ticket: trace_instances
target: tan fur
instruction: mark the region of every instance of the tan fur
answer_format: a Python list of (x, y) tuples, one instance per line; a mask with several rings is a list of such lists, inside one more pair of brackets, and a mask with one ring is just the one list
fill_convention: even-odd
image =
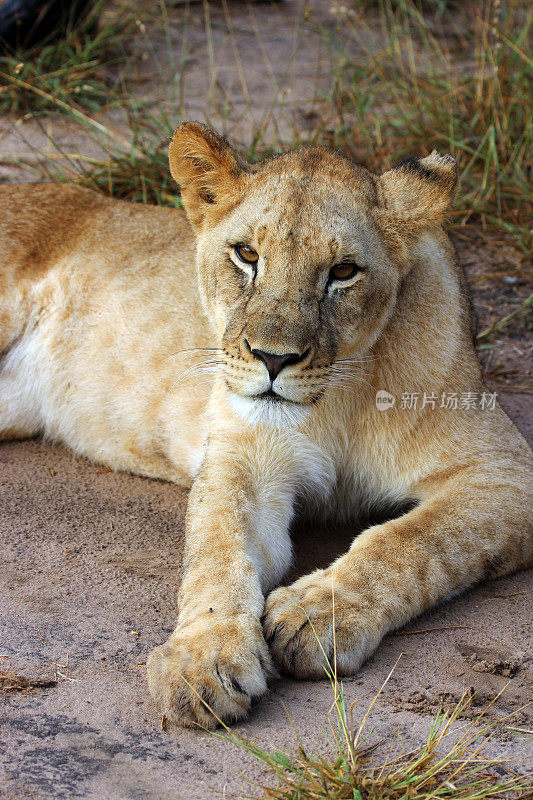
[[(411, 159), (379, 177), (331, 152), (317, 148), (288, 153), (252, 166), (214, 132), (195, 122), (178, 127), (170, 149), (171, 171), (180, 185), (192, 229), (182, 212), (110, 201), (80, 188), (52, 186), (0, 186), (0, 437), (46, 434), (107, 465), (192, 486), (186, 524), (186, 548), (177, 627), (167, 643), (153, 652), (147, 665), (150, 689), (168, 718), (182, 724), (215, 724), (203, 701), (224, 721), (243, 716), (277, 668), (304, 678), (324, 675), (324, 652), (332, 659), (334, 621), (338, 672), (353, 673), (388, 631), (484, 577), (502, 575), (533, 562), (531, 451), (500, 408), (447, 410), (440, 407), (441, 392), (483, 392), (464, 280), (441, 224), (456, 187), (456, 165), (448, 156)], [(404, 515), (365, 530), (336, 562), (283, 588), (277, 588), (291, 561), (289, 526), (296, 512), (320, 515), (326, 525), (393, 504), (412, 506)], [(436, 393), (435, 408), (400, 409), (402, 392)], [(327, 284), (330, 268), (349, 259), (363, 268), (344, 284)], [(294, 357), (272, 383), (258, 351)], [(256, 272), (240, 262), (232, 246), (244, 243), (260, 254)], [(379, 389), (396, 396), (396, 405), (385, 412), (375, 406)], [(270, 388), (284, 400), (258, 397)]]

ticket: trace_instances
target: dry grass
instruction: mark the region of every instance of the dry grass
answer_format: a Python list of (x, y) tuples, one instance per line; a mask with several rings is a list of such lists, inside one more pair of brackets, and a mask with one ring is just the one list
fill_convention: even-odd
[(9, 692), (28, 692), (37, 689), (50, 688), (57, 685), (57, 680), (49, 678), (38, 678), (28, 677), (14, 672), (0, 673), (0, 695)]
[[(392, 674), (393, 669), (358, 724), (354, 724), (354, 707), (346, 708), (343, 684), (338, 681), (335, 672), (328, 663), (326, 671), (332, 686), (334, 698), (328, 719), (332, 742), (322, 742), (322, 754), (311, 752), (299, 741), (296, 752), (267, 750), (223, 725), (226, 733), (216, 734), (251, 755), (266, 768), (266, 774), (259, 787), (265, 800), (483, 800), (533, 800), (532, 775), (521, 776), (515, 773), (510, 764), (484, 755), (484, 751), (497, 729), (496, 722), (486, 721), (486, 713), (499, 695), (483, 711), (467, 722), (460, 721), (468, 711), (474, 695), (466, 693), (451, 712), (439, 712), (432, 725), (426, 742), (406, 752), (393, 752), (397, 747), (394, 741), (386, 749), (384, 742), (371, 743), (366, 728), (372, 709)], [(258, 797), (256, 790), (249, 797)]]
[[(461, 164), (461, 186), (451, 218), (455, 226), (474, 222), (506, 232), (525, 250), (531, 243), (531, 194), (529, 185), (533, 139), (531, 113), (530, 74), (532, 63), (528, 48), (533, 12), (525, 0), (488, 0), (483, 4), (428, 3), (422, 12), (414, 0), (381, 0), (376, 4), (355, 3), (353, 11), (340, 6), (342, 37), (320, 28), (320, 34), (331, 39), (332, 70), (312, 139), (293, 128), (293, 141), (331, 144), (377, 171), (409, 154), (423, 154), (435, 149), (453, 154)], [(27, 108), (33, 112), (54, 110), (93, 131), (108, 157), (99, 159), (63, 158), (61, 171), (56, 161), (49, 169), (41, 162), (39, 169), (48, 177), (76, 180), (122, 198), (167, 204), (175, 202), (175, 191), (169, 182), (166, 152), (168, 137), (178, 121), (135, 101), (122, 90), (105, 88), (107, 103), (114, 103), (131, 129), (127, 146), (107, 129), (105, 120), (93, 125), (78, 114), (80, 105), (99, 101), (98, 89), (82, 76), (87, 67), (97, 84), (101, 76), (93, 63), (106, 60), (108, 44), (123, 41), (123, 31), (136, 22), (127, 6), (113, 13), (112, 21), (103, 26), (84, 57), (84, 35), (78, 32), (73, 39), (83, 43), (72, 64), (61, 59), (59, 43), (50, 61), (63, 63), (60, 70), (36, 68), (36, 62), (20, 53), (12, 62), (0, 94), (0, 107)], [(166, 97), (165, 108), (182, 108), (183, 83), (187, 78), (183, 55), (177, 54), (161, 69), (150, 94)], [(150, 32), (158, 28), (168, 38), (169, 17), (163, 2), (159, 18), (152, 10), (147, 27), (137, 19), (137, 33), (143, 30), (142, 47), (150, 49)], [(256, 158), (272, 148), (260, 127), (249, 144), (249, 154)], [(276, 148), (291, 146), (291, 141), (277, 141)], [(243, 87), (243, 96), (252, 113), (251, 101)], [(278, 113), (275, 105), (267, 111), (271, 119)], [(208, 63), (215, 83), (216, 63)], [(212, 25), (207, 13), (204, 25)]]
[[(367, 9), (359, 7), (343, 16), (345, 51), (338, 56), (333, 97), (337, 114), (331, 142), (350, 155), (378, 169), (411, 153), (429, 153), (433, 148), (450, 153), (460, 162), (461, 186), (453, 212), (454, 223), (463, 225), (471, 220), (509, 232), (524, 248), (531, 244), (532, 203), (530, 186), (533, 131), (531, 112), (531, 54), (528, 50), (533, 16), (531, 5), (521, 0), (488, 0), (479, 4), (451, 5), (442, 12), (421, 11), (413, 0), (379, 0), (377, 16), (369, 22)], [(348, 53), (355, 42), (360, 52), (356, 60)]]
[(125, 44), (134, 27), (134, 20), (128, 6), (107, 18), (103, 15), (106, 0), (100, 0), (75, 25), (69, 24), (65, 33), (60, 36), (52, 34), (44, 41), (28, 49), (23, 50), (5, 51), (0, 54), (0, 113), (23, 114), (34, 116), (55, 113), (59, 110), (57, 100), (76, 109), (80, 107), (92, 112), (109, 105), (110, 100), (117, 99), (118, 76), (117, 67), (127, 59)]
[(533, 307), (533, 294), (526, 299), (524, 303), (501, 319), (493, 324), (488, 328), (477, 334), (477, 338), (478, 342), (502, 331), (508, 324), (512, 320), (522, 313), (525, 312)]

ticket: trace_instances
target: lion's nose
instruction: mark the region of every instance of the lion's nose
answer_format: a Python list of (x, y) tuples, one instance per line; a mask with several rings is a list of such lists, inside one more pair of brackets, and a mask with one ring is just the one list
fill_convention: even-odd
[(264, 363), (267, 369), (271, 381), (274, 381), (284, 367), (299, 362), (308, 354), (308, 350), (302, 354), (296, 353), (276, 354), (263, 351), (259, 349), (250, 348), (253, 355)]

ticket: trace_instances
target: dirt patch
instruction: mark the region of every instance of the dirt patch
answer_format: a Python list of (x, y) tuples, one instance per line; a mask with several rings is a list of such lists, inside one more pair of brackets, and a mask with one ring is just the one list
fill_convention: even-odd
[(468, 645), (464, 645), (461, 649), (461, 653), (464, 657), (466, 662), (474, 672), (487, 673), (513, 679), (518, 673), (526, 668), (523, 659), (519, 657), (518, 658), (510, 659), (489, 648), (478, 648)]
[(460, 714), (460, 718), (475, 719), (485, 709), (484, 718), (502, 724), (497, 733), (507, 738), (510, 726), (522, 726), (528, 730), (533, 722), (532, 703), (533, 697), (533, 671), (530, 667), (530, 658), (527, 652), (519, 653), (508, 648), (499, 649), (462, 642), (454, 642), (455, 655), (448, 653), (448, 663), (455, 665), (450, 669), (461, 681), (462, 687), (460, 691), (430, 686), (411, 690), (406, 694), (403, 689), (388, 698), (395, 713), (405, 711), (431, 716), (443, 712), (452, 713), (461, 700), (468, 699), (468, 703)]
[[(105, 471), (61, 447), (34, 441), (4, 443), (0, 448), (0, 642), (1, 672), (34, 677), (53, 675), (58, 684), (44, 690), (3, 692), (0, 699), (0, 759), (3, 771), (0, 794), (12, 800), (35, 795), (42, 800), (83, 797), (92, 800), (202, 800), (211, 795), (241, 797), (248, 778), (261, 779), (261, 768), (238, 749), (201, 731), (161, 730), (161, 718), (148, 695), (144, 668), (148, 652), (166, 639), (175, 624), (177, 591), (180, 579), (186, 494), (171, 484)], [(419, 743), (426, 737), (438, 708), (450, 708), (470, 686), (476, 693), (476, 713), (504, 689), (491, 710), (493, 720), (514, 714), (499, 730), (489, 750), (494, 756), (524, 760), (531, 756), (530, 715), (524, 704), (531, 700), (533, 636), (530, 618), (533, 573), (523, 572), (497, 581), (487, 582), (414, 621), (398, 634), (390, 634), (356, 676), (345, 681), (346, 701), (358, 723), (398, 658), (399, 662), (368, 723), (376, 740)], [(268, 695), (236, 730), (268, 747), (296, 747), (293, 724), (306, 748), (329, 751), (327, 715), (332, 703), (332, 689), (325, 681), (309, 682), (285, 679), (274, 682)], [(301, 526), (296, 532), (296, 574), (331, 559), (345, 549), (354, 531), (344, 526), (332, 531)], [(511, 676), (476, 669), (481, 663), (520, 665)]]
[(487, 712), (483, 715), (487, 720), (498, 721), (512, 719), (514, 724), (521, 724), (528, 725), (531, 721), (531, 715), (521, 709), (522, 704), (519, 699), (508, 700), (493, 707), (494, 696), (488, 692), (478, 691), (472, 686), (461, 693), (450, 691), (439, 691), (432, 693), (428, 693), (418, 690), (411, 691), (405, 699), (391, 697), (390, 702), (395, 712), (407, 711), (434, 716), (438, 713), (446, 712), (450, 715), (462, 701), (469, 700), (468, 704), (464, 710), (460, 712), (459, 718), (474, 719), (479, 718), (481, 710), (486, 708)]

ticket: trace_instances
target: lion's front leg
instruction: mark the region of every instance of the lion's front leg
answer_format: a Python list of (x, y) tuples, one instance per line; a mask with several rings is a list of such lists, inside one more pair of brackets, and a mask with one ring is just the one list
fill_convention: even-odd
[(219, 439), (210, 442), (202, 471), (191, 490), (186, 525), (186, 541), (183, 582), (179, 594), (179, 614), (177, 627), (167, 642), (152, 652), (148, 661), (148, 680), (152, 694), (169, 720), (184, 725), (200, 724), (206, 727), (215, 727), (216, 720), (233, 721), (245, 715), (254, 701), (266, 691), (268, 679), (274, 672), (260, 621), (264, 604), (263, 590), (273, 585), (288, 566), (290, 559), (289, 523), (292, 515), (293, 497), (281, 468), (276, 480), (262, 471), (261, 465), (248, 454), (259, 451), (242, 440)]
[(533, 529), (530, 498), (523, 482), (502, 478), (487, 491), (487, 480), (480, 471), (469, 475), (465, 472), (440, 487), (412, 511), (397, 519), (368, 529), (356, 539), (349, 552), (325, 569), (303, 577), (290, 586), (276, 589), (267, 597), (263, 621), (265, 634), (275, 661), (282, 671), (301, 677), (325, 677), (326, 658), (332, 665), (334, 652), (339, 674), (352, 674), (374, 650), (387, 632), (398, 627), (438, 602), (488, 576), (502, 575), (531, 563), (533, 552)]

